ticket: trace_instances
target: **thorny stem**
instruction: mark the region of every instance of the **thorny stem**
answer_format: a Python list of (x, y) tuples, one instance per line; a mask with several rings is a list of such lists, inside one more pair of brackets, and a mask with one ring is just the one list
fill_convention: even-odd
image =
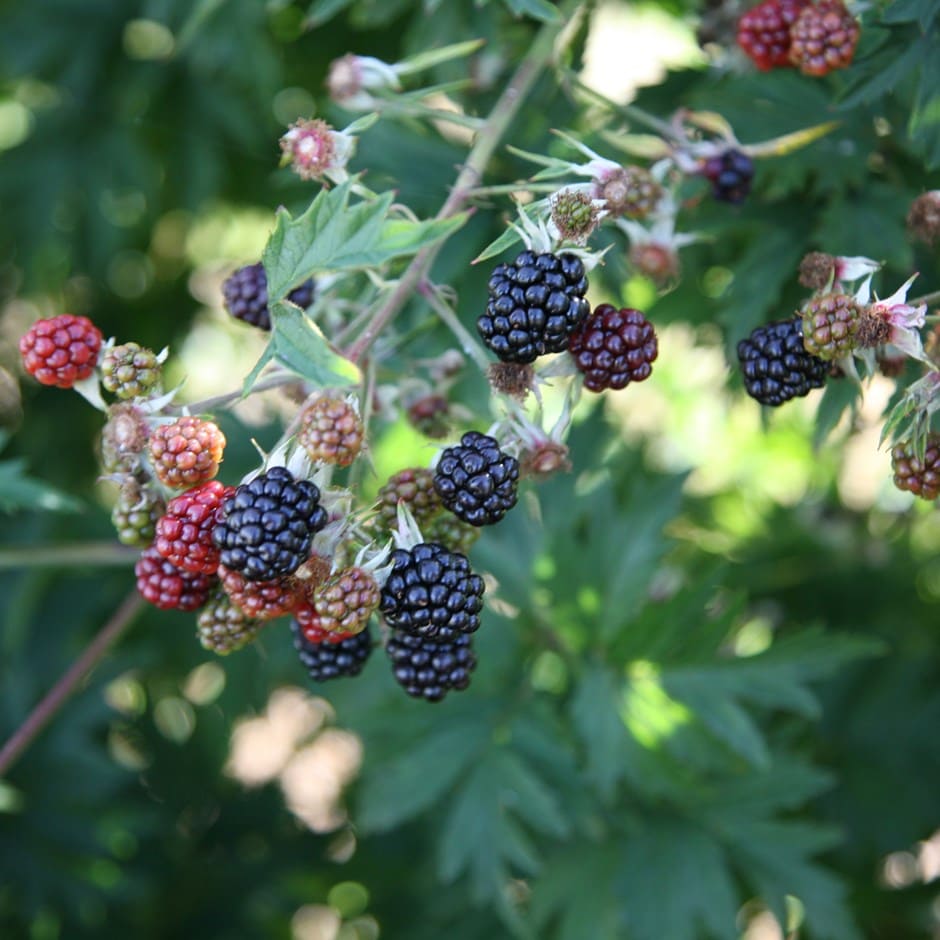
[[(184, 404), (172, 410), (181, 413), (184, 408), (192, 413), (209, 412), (238, 401), (247, 396), (242, 388), (234, 391), (211, 397), (195, 402)], [(254, 384), (248, 394), (252, 394), (303, 381), (296, 373), (284, 370), (273, 371), (265, 378), (258, 381)]]
[(0, 550), (0, 571), (41, 567), (120, 566), (133, 564), (140, 557), (140, 549), (109, 541), (95, 541), (74, 544), (58, 545), (22, 546)]
[[(496, 103), (475, 141), (448, 197), (437, 214), (436, 219), (450, 218), (461, 210), (482, 178), (484, 171), (499, 143), (552, 54), (555, 39), (568, 19), (562, 14), (562, 25), (547, 24), (540, 32)], [(416, 254), (388, 298), (376, 312), (368, 326), (344, 354), (353, 362), (359, 362), (381, 332), (414, 294), (418, 285), (425, 277), (442, 245), (427, 246)]]
[(0, 777), (4, 776), (9, 769), (45, 727), (92, 669), (102, 658), (110, 647), (128, 627), (143, 604), (143, 600), (135, 590), (127, 596), (81, 654), (33, 709), (0, 750)]

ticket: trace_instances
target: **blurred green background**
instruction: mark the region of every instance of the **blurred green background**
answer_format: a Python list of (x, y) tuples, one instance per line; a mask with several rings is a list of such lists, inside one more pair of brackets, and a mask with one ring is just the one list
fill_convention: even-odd
[[(802, 299), (795, 268), (808, 249), (884, 259), (883, 295), (919, 269), (918, 293), (940, 287), (937, 252), (913, 244), (903, 229), (907, 205), (925, 188), (938, 188), (939, 106), (930, 77), (884, 66), (922, 40), (936, 54), (937, 4), (901, 0), (869, 10), (857, 65), (820, 82), (786, 71), (757, 75), (733, 49), (734, 3), (589, 4), (566, 62), (608, 95), (665, 116), (681, 105), (722, 112), (747, 143), (837, 117), (840, 128), (807, 149), (760, 162), (754, 194), (742, 208), (712, 203), (692, 185), (683, 223), (707, 237), (682, 253), (682, 282), (665, 296), (631, 273), (619, 242), (592, 281), (592, 299), (642, 305), (660, 333), (660, 355), (650, 382), (581, 407), (571, 441), (574, 470), (536, 488), (471, 553), (490, 585), (472, 688), (433, 707), (406, 699), (378, 649), (360, 679), (312, 688), (296, 659), (284, 621), (249, 649), (220, 661), (198, 647), (192, 616), (147, 610), (0, 784), (0, 937), (407, 938), (539, 938), (924, 940), (940, 936), (940, 662), (940, 524), (931, 508), (895, 491), (877, 433), (896, 382), (878, 378), (860, 404), (844, 382), (764, 417), (733, 376), (733, 345), (759, 323), (788, 316)], [(277, 167), (277, 136), (300, 115), (348, 123), (322, 89), (329, 61), (351, 50), (385, 59), (475, 36), (488, 40), (456, 102), (485, 117), (551, 4), (394, 1), (294, 4), (281, 0), (155, 0), (25, 3), (0, 2), (0, 341), (2, 440), (0, 735), (11, 733), (134, 585), (130, 566), (46, 565), (45, 548), (112, 539), (109, 489), (95, 480), (99, 415), (77, 396), (21, 381), (15, 342), (33, 319), (66, 310), (91, 316), (106, 335), (171, 349), (171, 375), (188, 401), (235, 388), (264, 342), (221, 311), (220, 283), (235, 265), (258, 259), (279, 205), (301, 210), (316, 191)], [(425, 218), (437, 211), (466, 151), (460, 140), (418, 123), (385, 119), (364, 135), (354, 165)], [(607, 117), (571, 100), (546, 73), (505, 142), (570, 157), (549, 129), (563, 127), (615, 158), (599, 134)], [(493, 199), (442, 251), (433, 276), (457, 288), (461, 318), (473, 324), (489, 272), (469, 262), (503, 228), (508, 202)], [(262, 396), (219, 418), (229, 442), (222, 478), (233, 483), (277, 437), (285, 405)], [(432, 446), (401, 421), (375, 427), (373, 490), (390, 472), (430, 460)], [(443, 327), (423, 331), (392, 362), (400, 372), (453, 344)], [(512, 182), (531, 168), (501, 148), (485, 181)], [(485, 407), (486, 384), (470, 369), (455, 394), (473, 408)], [(403, 333), (428, 315), (417, 302), (400, 318)], [(435, 82), (465, 77), (466, 62), (438, 68)], [(306, 15), (337, 13), (312, 29)]]

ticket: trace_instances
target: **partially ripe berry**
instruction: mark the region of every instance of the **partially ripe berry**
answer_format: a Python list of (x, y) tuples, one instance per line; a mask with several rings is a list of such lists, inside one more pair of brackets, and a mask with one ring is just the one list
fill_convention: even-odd
[(631, 165), (611, 170), (607, 170), (594, 180), (594, 194), (596, 198), (605, 200), (607, 211), (613, 216), (625, 216), (632, 219), (644, 219), (652, 213), (663, 195), (663, 189), (648, 170), (640, 166)]
[(313, 606), (321, 629), (333, 633), (356, 634), (365, 629), (372, 614), (378, 607), (380, 599), (380, 589), (373, 575), (360, 567), (352, 566), (339, 571), (319, 587), (313, 595)]
[(197, 634), (202, 647), (219, 655), (226, 655), (244, 647), (255, 639), (264, 625), (261, 621), (252, 619), (242, 610), (232, 603), (231, 599), (224, 592), (217, 592), (200, 612), (197, 619)]
[(791, 39), (790, 60), (804, 74), (818, 77), (823, 76), (834, 70), (844, 68), (851, 64), (860, 33), (859, 24), (840, 0), (821, 0), (821, 2), (806, 6), (800, 13), (790, 30)]
[(923, 499), (933, 502), (940, 494), (940, 435), (931, 433), (927, 439), (923, 461), (916, 456), (914, 443), (910, 441), (900, 443), (892, 449), (891, 458), (895, 485), (899, 490), (911, 492)]
[(155, 546), (160, 554), (175, 566), (185, 571), (214, 574), (219, 564), (220, 553), (213, 541), (212, 535), (216, 522), (216, 517), (223, 500), (235, 492), (235, 487), (227, 487), (218, 481), (209, 481), (174, 498), (167, 505), (165, 514), (157, 521)]
[(738, 21), (737, 43), (760, 70), (766, 71), (776, 67), (790, 66), (791, 27), (809, 0), (766, 0), (744, 13)]
[(598, 306), (569, 340), (569, 350), (579, 370), (583, 373), (585, 387), (595, 392), (611, 389), (621, 389), (631, 382), (643, 381), (649, 377), (658, 354), (658, 344), (655, 330), (640, 311), (630, 308), (618, 309), (608, 303)]
[(220, 564), (218, 568), (218, 573), (223, 589), (235, 605), (245, 612), (249, 617), (259, 620), (269, 620), (283, 615), (293, 610), (299, 600), (295, 582), (288, 576), (268, 581), (251, 581), (239, 572), (231, 570)]
[(156, 355), (152, 350), (144, 348), (133, 341), (110, 349), (103, 355), (100, 366), (103, 387), (123, 400), (144, 397), (160, 385), (161, 367)]
[(155, 474), (165, 485), (175, 488), (194, 486), (214, 478), (218, 471), (226, 441), (222, 432), (214, 423), (194, 416), (184, 416), (171, 423), (158, 425), (151, 433), (149, 444), (149, 458)]
[(446, 436), (450, 428), (450, 410), (448, 401), (443, 395), (435, 394), (429, 394), (415, 400), (408, 407), (406, 414), (409, 423), (424, 435), (432, 439), (438, 439)]
[(195, 574), (183, 571), (173, 565), (158, 552), (152, 545), (142, 553), (135, 566), (136, 583), (138, 591), (148, 602), (161, 609), (187, 611), (192, 611), (202, 606), (208, 599), (211, 589), (218, 582), (216, 577), (204, 574)]
[(52, 318), (37, 320), (20, 339), (19, 348), (25, 369), (42, 384), (62, 388), (70, 388), (78, 381), (88, 378), (94, 372), (102, 342), (102, 333), (87, 317), (68, 314), (62, 314)]
[(826, 361), (837, 359), (849, 354), (858, 346), (856, 335), (859, 327), (861, 309), (852, 296), (841, 293), (833, 293), (812, 298), (805, 306), (801, 315), (804, 347), (808, 353)]
[(341, 397), (325, 394), (319, 396), (303, 408), (297, 439), (312, 460), (341, 467), (349, 466), (359, 454), (363, 444), (364, 434), (363, 424), (354, 406)]

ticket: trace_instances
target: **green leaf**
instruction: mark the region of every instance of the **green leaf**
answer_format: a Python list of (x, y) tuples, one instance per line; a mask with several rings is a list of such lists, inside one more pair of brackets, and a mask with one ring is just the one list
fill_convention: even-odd
[(907, 75), (911, 70), (925, 62), (928, 46), (923, 39), (910, 44), (902, 54), (898, 57), (896, 47), (892, 45), (891, 49), (877, 57), (877, 62), (873, 60), (869, 62), (869, 69), (862, 80), (847, 92), (838, 107), (848, 110), (862, 103), (873, 101), (894, 89)]
[(78, 500), (37, 479), (28, 476), (25, 459), (0, 460), (0, 511), (10, 513), (25, 509), (40, 509), (46, 511), (71, 513), (81, 511), (84, 505)]
[(318, 387), (358, 384), (361, 380), (361, 374), (357, 366), (332, 350), (324, 335), (310, 318), (295, 305), (280, 300), (271, 306), (274, 358), (301, 377)]
[(426, 50), (407, 57), (396, 64), (396, 70), (399, 75), (411, 74), (428, 69), (443, 63), (468, 56), (480, 49), (485, 43), (485, 39), (474, 39), (458, 43), (450, 44), (439, 48)]
[(508, 226), (501, 235), (487, 246), (477, 257), (473, 259), (473, 264), (477, 264), (500, 254), (513, 245), (522, 241), (521, 233), (514, 226)]
[(445, 219), (422, 222), (388, 217), (394, 195), (386, 193), (374, 199), (350, 204), (351, 183), (347, 182), (331, 190), (322, 190), (304, 213), (294, 220), (284, 208), (278, 211), (275, 229), (264, 250), (263, 259), (268, 281), (268, 292), (271, 303), (281, 300), (297, 285), (319, 273), (361, 269), (378, 266), (396, 258), (411, 255), (459, 229), (467, 219), (465, 213)]
[(308, 9), (305, 19), (305, 25), (309, 28), (320, 27), (352, 4), (352, 0), (315, 0)]
[(527, 16), (543, 22), (553, 23), (560, 21), (560, 14), (556, 7), (546, 0), (504, 0), (507, 7), (515, 16)]
[(923, 30), (927, 30), (940, 11), (935, 0), (894, 0), (884, 11), (881, 18), (882, 23), (894, 23), (917, 22)]

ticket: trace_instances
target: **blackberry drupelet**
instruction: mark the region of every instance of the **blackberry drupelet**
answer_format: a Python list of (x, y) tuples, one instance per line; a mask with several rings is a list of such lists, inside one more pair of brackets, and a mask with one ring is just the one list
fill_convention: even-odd
[(620, 390), (631, 382), (643, 381), (651, 375), (653, 361), (658, 357), (658, 345), (655, 330), (640, 311), (632, 308), (618, 309), (608, 303), (598, 306), (569, 341), (569, 350), (578, 368), (584, 375), (584, 386), (595, 393), (608, 389)]
[(705, 161), (702, 172), (712, 185), (712, 195), (716, 200), (737, 204), (745, 200), (750, 190), (754, 172), (754, 164), (750, 157), (741, 151), (731, 147), (720, 154)]
[[(234, 317), (266, 331), (271, 329), (270, 310), (268, 304), (267, 280), (263, 264), (259, 262), (239, 268), (223, 282), (222, 289), (225, 308)], [(305, 310), (314, 301), (315, 283), (311, 278), (288, 294), (287, 299)]]
[(442, 642), (434, 642), (422, 637), (394, 631), (388, 642), (386, 650), (392, 664), (394, 678), (410, 696), (433, 702), (439, 701), (451, 690), (462, 690), (468, 687), (476, 661), (470, 636), (457, 634)]
[(519, 464), (515, 458), (501, 450), (495, 438), (471, 430), (462, 436), (460, 444), (445, 449), (441, 454), (434, 476), (434, 487), (445, 507), (460, 519), (474, 526), (490, 525), (497, 522), (516, 504)]
[(477, 321), (477, 328), (485, 344), (504, 362), (530, 363), (540, 356), (565, 350), (570, 335), (588, 314), (589, 306), (584, 298), (588, 285), (583, 262), (574, 254), (537, 253), (527, 250), (519, 254), (513, 263), (497, 265), (488, 283), (489, 300), (485, 312)]
[(360, 673), (372, 650), (372, 638), (368, 629), (334, 643), (327, 639), (322, 642), (312, 642), (305, 636), (296, 620), (291, 620), (291, 627), (295, 646), (300, 660), (313, 681), (324, 681), (337, 678), (356, 676)]
[(763, 405), (778, 406), (793, 398), (805, 396), (810, 390), (824, 386), (829, 370), (829, 364), (806, 352), (804, 347), (800, 317), (789, 319), (758, 327), (749, 336), (738, 343), (737, 352), (747, 393)]
[(905, 441), (894, 446), (891, 452), (894, 485), (900, 490), (910, 492), (923, 499), (933, 502), (940, 494), (940, 435), (930, 433), (926, 441), (923, 460), (916, 457), (914, 441)]
[(420, 543), (410, 549), (398, 549), (391, 554), (392, 570), (382, 590), (380, 609), (389, 625), (403, 632), (429, 638), (471, 633), (479, 629), (484, 587), (482, 578), (473, 573), (465, 556), (448, 550), (438, 543)]
[(268, 581), (293, 572), (307, 559), (313, 535), (327, 524), (329, 515), (319, 504), (320, 491), (311, 481), (295, 479), (292, 473), (284, 467), (275, 466), (236, 489), (235, 493), (223, 502), (212, 539), (220, 551), (220, 562), (228, 569), (240, 572), (249, 580)]

